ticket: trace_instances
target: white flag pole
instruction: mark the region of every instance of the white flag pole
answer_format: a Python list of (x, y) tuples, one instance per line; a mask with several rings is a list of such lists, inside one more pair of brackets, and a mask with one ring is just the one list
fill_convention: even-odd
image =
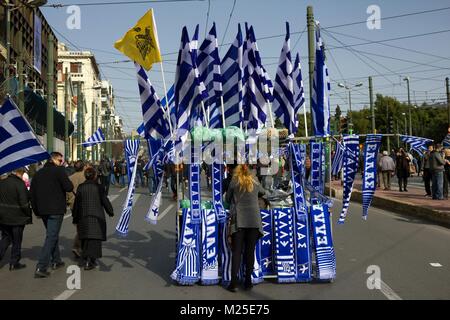
[(304, 119), (305, 131), (305, 135), (308, 139), (308, 129), (307, 122), (306, 107), (306, 101), (303, 106), (304, 112)]
[[(221, 99), (221, 105), (222, 117), (222, 121), (223, 125), (222, 123), (223, 128), (225, 128), (225, 115), (224, 104), (223, 97), (221, 94), (220, 101)], [(242, 124), (241, 125), (242, 127)]]

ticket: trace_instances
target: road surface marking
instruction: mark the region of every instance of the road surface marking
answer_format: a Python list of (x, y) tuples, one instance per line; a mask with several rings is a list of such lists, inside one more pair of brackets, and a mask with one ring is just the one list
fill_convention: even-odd
[(121, 192), (129, 188), (125, 187), (119, 190), (119, 192)]
[(429, 264), (433, 267), (441, 267), (443, 266), (439, 263), (431, 263)]
[(53, 299), (56, 300), (66, 300), (70, 298), (77, 290), (65, 290), (65, 291)]
[(174, 206), (174, 204), (170, 204), (158, 217), (158, 220), (161, 220)]
[(402, 300), (400, 296), (399, 296), (384, 282), (380, 279), (381, 284), (381, 288), (380, 291), (390, 300)]
[(117, 193), (116, 195), (108, 196), (108, 197), (110, 201), (111, 202), (112, 202), (119, 196)]

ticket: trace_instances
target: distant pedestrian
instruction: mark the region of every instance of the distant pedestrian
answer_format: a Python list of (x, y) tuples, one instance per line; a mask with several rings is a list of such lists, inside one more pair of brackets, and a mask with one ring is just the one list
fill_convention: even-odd
[(50, 265), (55, 270), (64, 266), (65, 264), (61, 259), (59, 247), (59, 235), (64, 216), (66, 212), (66, 193), (73, 191), (73, 185), (62, 166), (63, 162), (63, 157), (61, 153), (57, 152), (52, 152), (49, 161), (36, 174), (31, 183), (30, 193), (31, 191), (32, 207), (34, 212), (37, 216), (42, 218), (46, 231), (46, 239), (40, 254), (35, 274), (35, 277), (42, 278), (47, 277), (51, 274), (47, 270)]
[(436, 200), (444, 200), (443, 194), (444, 172), (444, 166), (445, 164), (444, 155), (442, 151), (442, 147), (440, 144), (436, 144), (433, 151), (430, 154), (430, 169), (432, 177), (432, 198)]
[(108, 196), (109, 192), (110, 182), (111, 172), (111, 168), (109, 160), (105, 158), (100, 161), (99, 170), (99, 172), (101, 177), (100, 180), (101, 184), (104, 189), (106, 196)]
[(26, 265), (20, 263), (21, 257), (21, 247), (25, 225), (32, 223), (32, 218), (28, 191), (22, 179), (24, 169), (20, 168), (13, 171), (6, 179), (0, 180), (0, 230), (2, 234), (2, 238), (0, 241), (0, 262), (4, 256), (11, 243), (12, 245), (9, 270), (18, 270), (26, 267)]
[(425, 196), (428, 197), (432, 197), (431, 182), (432, 176), (430, 168), (430, 159), (431, 153), (434, 149), (434, 148), (431, 144), (428, 148), (428, 151), (425, 152), (423, 158), (422, 166), (423, 175), (423, 179), (426, 193)]
[(448, 192), (450, 181), (450, 149), (446, 148), (444, 151), (445, 157), (445, 159), (444, 159), (446, 163), (444, 167), (444, 189), (443, 194), (445, 199), (448, 199)]
[[(72, 213), (73, 213), (74, 207), (75, 196), (79, 185), (86, 181), (84, 174), (86, 167), (82, 160), (78, 160), (74, 165), (75, 173), (68, 177), (73, 184), (74, 188), (72, 192), (67, 192), (67, 201)], [(76, 232), (73, 243), (72, 251), (77, 258), (81, 258), (81, 243), (79, 237), (78, 228), (75, 224), (76, 228)]]
[(391, 157), (389, 155), (387, 151), (383, 151), (381, 158), (380, 156), (380, 160), (378, 163), (381, 172), (384, 188), (384, 190), (391, 190), (391, 177), (393, 174), (395, 170), (395, 164)]
[(106, 241), (106, 225), (105, 210), (110, 217), (114, 216), (113, 208), (102, 187), (96, 182), (96, 171), (91, 168), (87, 168), (84, 173), (86, 181), (79, 186), (75, 198), (74, 209), (72, 213), (73, 217), (73, 222), (77, 224), (80, 238), (82, 245), (82, 254), (84, 262), (84, 270), (91, 270), (97, 266), (97, 259), (102, 257), (102, 241)]
[(402, 192), (404, 191), (407, 192), (407, 186), (408, 178), (410, 174), (410, 159), (407, 155), (403, 148), (400, 148), (397, 154), (396, 163), (396, 172), (398, 180), (399, 187), (399, 191)]

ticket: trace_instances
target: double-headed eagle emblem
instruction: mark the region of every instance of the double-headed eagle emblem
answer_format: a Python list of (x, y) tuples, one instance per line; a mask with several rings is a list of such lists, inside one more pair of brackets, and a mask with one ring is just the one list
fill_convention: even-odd
[(145, 60), (147, 55), (149, 54), (152, 49), (156, 49), (154, 44), (154, 40), (151, 35), (151, 29), (150, 27), (146, 27), (144, 33), (139, 33), (143, 30), (139, 27), (137, 27), (133, 30), (138, 33), (135, 37), (136, 43), (137, 48), (138, 48), (143, 59)]

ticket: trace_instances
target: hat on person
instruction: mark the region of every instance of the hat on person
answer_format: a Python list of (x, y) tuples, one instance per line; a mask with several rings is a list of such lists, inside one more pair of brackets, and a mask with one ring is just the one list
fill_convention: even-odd
[(388, 155), (388, 151), (383, 151), (383, 155), (386, 156)]

